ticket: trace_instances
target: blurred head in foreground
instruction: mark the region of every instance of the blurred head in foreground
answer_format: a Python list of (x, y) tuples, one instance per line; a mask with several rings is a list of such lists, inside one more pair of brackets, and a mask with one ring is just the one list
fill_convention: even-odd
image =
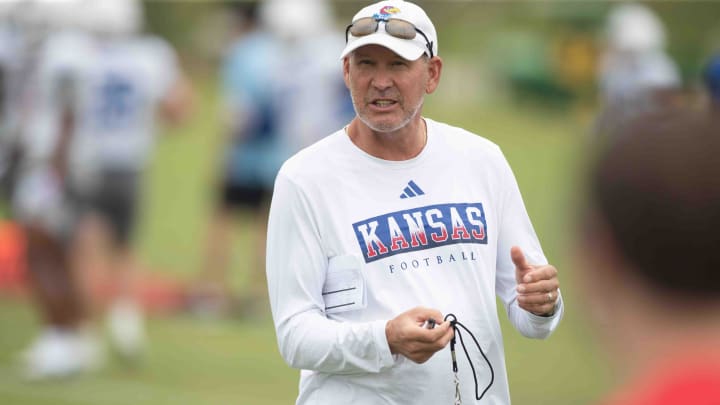
[(709, 382), (698, 391), (703, 397), (720, 394), (720, 300), (720, 179), (720, 116), (708, 112), (673, 109), (639, 116), (619, 126), (591, 169), (589, 197), (583, 224), (583, 243), (578, 256), (582, 260), (584, 291), (602, 336), (624, 372), (632, 374), (638, 382), (620, 396), (623, 400), (609, 403), (656, 404), (647, 398), (672, 395), (686, 379)]

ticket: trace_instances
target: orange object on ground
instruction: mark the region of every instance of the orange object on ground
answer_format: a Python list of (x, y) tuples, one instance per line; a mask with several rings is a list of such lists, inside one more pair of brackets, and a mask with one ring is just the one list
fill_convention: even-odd
[[(24, 232), (21, 226), (13, 222), (5, 220), (0, 220), (0, 295), (20, 295), (26, 293), (26, 244)], [(186, 303), (186, 288), (182, 282), (155, 272), (144, 272), (141, 276), (139, 291), (139, 298), (146, 311), (157, 314), (175, 313), (184, 310)], [(115, 288), (111, 286), (94, 286), (102, 294), (112, 294)]]
[(13, 293), (21, 292), (24, 288), (25, 284), (26, 264), (26, 246), (24, 234), (22, 228), (18, 225), (9, 221), (0, 221), (0, 293), (10, 292)]

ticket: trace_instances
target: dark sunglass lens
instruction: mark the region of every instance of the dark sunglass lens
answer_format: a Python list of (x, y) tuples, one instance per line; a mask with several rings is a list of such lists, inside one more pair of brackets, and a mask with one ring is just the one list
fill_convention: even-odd
[(415, 38), (416, 34), (415, 26), (410, 23), (406, 21), (395, 19), (390, 19), (386, 24), (385, 28), (388, 33), (393, 36), (398, 38), (405, 39), (409, 40)]
[(353, 36), (357, 37), (369, 35), (377, 31), (378, 26), (378, 22), (372, 18), (368, 17), (359, 19), (352, 24), (349, 31)]

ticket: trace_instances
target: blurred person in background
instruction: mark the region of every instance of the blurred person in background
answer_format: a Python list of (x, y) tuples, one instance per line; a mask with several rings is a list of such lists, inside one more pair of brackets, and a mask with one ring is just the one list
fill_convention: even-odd
[[(498, 146), (475, 134), (421, 116), (425, 95), (436, 91), (444, 62), (438, 55), (437, 32), (424, 10), (410, 2), (384, 1), (361, 8), (345, 31), (346, 46), (340, 54), (345, 85), (350, 89), (356, 116), (350, 123), (286, 160), (277, 177), (270, 211), (267, 241), (267, 283), (280, 353), (290, 366), (301, 370), (297, 403), (410, 404), (441, 404), (479, 396), (493, 404), (510, 403), (502, 337), (497, 310), (497, 298), (504, 303), (510, 323), (527, 338), (547, 338), (559, 324), (563, 311), (556, 268), (548, 264), (526, 211), (513, 173)], [(466, 361), (453, 382), (452, 351), (443, 349), (453, 339), (455, 322), (442, 317), (451, 312), (476, 336), (481, 348), (469, 347), (474, 359), (480, 359), (475, 380)], [(331, 109), (333, 104), (316, 100)]]
[(37, 90), (38, 59), (45, 41), (51, 33), (61, 29), (69, 23), (64, 4), (60, 2), (20, 0), (0, 3), (0, 180), (1, 193), (6, 199), (11, 200), (21, 168), (26, 140), (24, 135), (31, 122), (30, 117), (37, 102)]
[(604, 132), (605, 128), (633, 115), (649, 111), (661, 104), (666, 104), (678, 97), (682, 87), (681, 79), (675, 62), (665, 52), (666, 32), (662, 22), (649, 7), (636, 3), (621, 3), (612, 7), (607, 18), (606, 29), (606, 47), (600, 61), (598, 82), (602, 112), (598, 123), (599, 127), (598, 132)]
[(248, 256), (244, 261), (251, 272), (249, 279), (255, 279), (253, 269), (260, 265), (257, 258), (266, 202), (274, 176), (283, 153), (278, 138), (276, 103), (277, 91), (274, 87), (280, 74), (279, 69), (281, 57), (280, 43), (259, 18), (260, 2), (241, 2), (232, 5), (233, 21), (237, 30), (237, 35), (228, 48), (221, 67), (221, 93), (223, 97), (223, 123), (226, 141), (222, 145), (224, 153), (216, 198), (207, 231), (203, 261), (198, 281), (191, 296), (191, 310), (202, 315), (216, 315), (229, 310), (233, 299), (229, 279), (232, 235), (238, 211), (249, 209), (252, 213), (251, 223), (246, 224), (253, 235)]
[[(267, 0), (261, 10), (262, 18), (267, 24), (270, 30), (279, 38), (283, 56), (277, 86), (279, 92), (278, 103), (278, 122), (279, 132), (284, 144), (289, 146), (283, 160), (299, 150), (312, 144), (327, 134), (331, 133), (347, 124), (355, 115), (349, 91), (345, 85), (342, 75), (337, 68), (337, 55), (345, 45), (340, 31), (335, 28), (333, 10), (328, 0)], [(313, 19), (308, 19), (306, 15), (312, 15)]]
[(720, 116), (717, 112), (675, 108), (638, 116), (618, 127), (592, 168), (589, 178), (589, 200), (584, 214), (583, 243), (579, 247), (585, 295), (591, 314), (624, 383), (616, 392), (600, 403), (610, 405), (712, 405), (720, 403), (720, 259), (717, 250), (720, 239), (717, 230), (720, 226), (720, 161), (716, 158), (720, 145)]
[[(54, 292), (55, 302), (41, 302), (42, 309), (72, 308), (71, 321), (57, 325), (50, 319), (48, 327), (70, 337), (85, 335), (86, 339), (53, 339), (57, 333), (42, 333), (29, 352), (34, 354), (27, 364), (29, 373), (37, 377), (57, 377), (85, 370), (99, 358), (99, 348), (89, 324), (95, 313), (103, 313), (105, 305), (109, 305), (107, 324), (114, 349), (126, 358), (136, 358), (141, 352), (144, 337), (142, 311), (136, 297), (135, 264), (132, 252), (132, 240), (143, 170), (151, 157), (157, 113), (171, 122), (178, 122), (187, 114), (190, 94), (171, 47), (158, 37), (138, 35), (142, 18), (141, 4), (134, 0), (77, 0), (66, 4), (73, 28), (52, 35), (45, 44), (39, 65), (39, 102), (30, 138), (42, 149), (35, 165), (39, 174), (29, 176), (26, 189), (19, 192), (19, 205), (31, 219), (33, 215), (47, 216), (53, 232), (53, 247), (62, 258), (65, 271), (51, 273), (40, 265), (34, 273), (40, 279), (53, 279), (55, 283), (68, 285), (64, 290)], [(54, 213), (37, 206), (42, 199), (36, 190), (42, 187), (52, 192)], [(98, 297), (92, 293), (106, 276), (112, 279), (112, 297)], [(43, 282), (35, 284), (41, 295), (55, 286)], [(94, 354), (84, 355), (92, 346)]]
[(708, 61), (705, 68), (703, 77), (705, 86), (708, 96), (709, 103), (716, 111), (720, 110), (720, 51), (714, 53)]
[(12, 195), (11, 215), (22, 227), (26, 242), (27, 280), (40, 313), (40, 332), (30, 347), (21, 354), (25, 376), (31, 379), (62, 376), (93, 368), (99, 363), (95, 342), (82, 325), (83, 311), (82, 294), (72, 273), (68, 251), (71, 227), (62, 184), (63, 165), (54, 148), (57, 133), (61, 126), (54, 107), (55, 89), (52, 76), (58, 72), (47, 63), (50, 42), (55, 34), (71, 25), (69, 8), (71, 3), (23, 1), (15, 4), (19, 26), (13, 38), (18, 52), (12, 61), (20, 67), (8, 70), (6, 76), (17, 90), (12, 96), (12, 104), (6, 111), (4, 129), (12, 129), (2, 134), (6, 145), (16, 150), (16, 178), (9, 181), (15, 183), (10, 191)]
[[(237, 38), (229, 47), (221, 71), (227, 142), (217, 198), (207, 232), (205, 258), (191, 303), (195, 312), (220, 314), (237, 308), (242, 315), (259, 316), (261, 304), (267, 302), (264, 275), (265, 238), (268, 206), (276, 174), (283, 161), (293, 153), (347, 123), (353, 116), (352, 103), (337, 66), (337, 56), (343, 46), (342, 39), (333, 27), (332, 9), (326, 0), (268, 0), (260, 3), (246, 2), (234, 4), (237, 25), (241, 28)], [(251, 211), (252, 218), (241, 226), (247, 227), (252, 235), (248, 255), (243, 262), (248, 272), (245, 293), (233, 309), (234, 299), (229, 276), (232, 248), (232, 236), (240, 211)]]
[(22, 93), (22, 81), (23, 63), (27, 49), (25, 37), (18, 15), (23, 3), (1, 3), (0, 8), (0, 199), (11, 200), (12, 191), (20, 157), (20, 152), (18, 138), (20, 117), (19, 110)]

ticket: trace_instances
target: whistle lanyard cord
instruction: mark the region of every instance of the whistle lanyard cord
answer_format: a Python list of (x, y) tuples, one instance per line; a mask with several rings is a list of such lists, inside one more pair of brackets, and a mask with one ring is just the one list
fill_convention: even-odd
[[(489, 360), (475, 337), (466, 326), (459, 322), (454, 314), (447, 314), (444, 319), (447, 320), (452, 317), (451, 326), (453, 327), (455, 335), (450, 343), (452, 360), (453, 362), (453, 371), (457, 374), (457, 363), (455, 353), (455, 349), (456, 337), (459, 337), (460, 342), (473, 374), (473, 376), (475, 387), (475, 396), (476, 400), (480, 400), (490, 388), (494, 381), (494, 370)], [(462, 335), (458, 326), (462, 328), (473, 340), (483, 358), (487, 364), (490, 371), (490, 382), (479, 395), (479, 385), (476, 371), (465, 344)]]

